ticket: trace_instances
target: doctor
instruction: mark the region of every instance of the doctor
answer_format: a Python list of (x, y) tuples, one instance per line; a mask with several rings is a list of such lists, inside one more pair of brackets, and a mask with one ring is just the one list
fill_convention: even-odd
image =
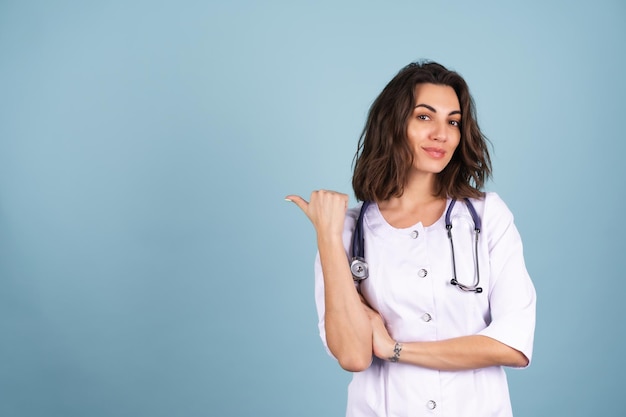
[[(431, 61), (407, 65), (391, 80), (372, 105), (358, 147), (352, 185), (357, 199), (367, 203), (361, 222), (357, 222), (364, 203), (348, 211), (348, 195), (323, 189), (312, 193), (309, 202), (296, 195), (286, 196), (308, 216), (317, 232), (316, 293), (320, 333), (325, 346), (342, 368), (354, 372), (348, 391), (347, 417), (488, 416), (513, 416), (504, 367), (524, 368), (531, 362), (535, 322), (535, 291), (524, 263), (522, 243), (509, 209), (496, 193), (485, 193), (481, 189), (492, 171), (486, 141), (478, 126), (474, 106), (467, 84), (459, 74)], [(350, 267), (355, 229), (360, 233), (369, 277), (354, 281)], [(472, 218), (470, 206), (479, 219)]]

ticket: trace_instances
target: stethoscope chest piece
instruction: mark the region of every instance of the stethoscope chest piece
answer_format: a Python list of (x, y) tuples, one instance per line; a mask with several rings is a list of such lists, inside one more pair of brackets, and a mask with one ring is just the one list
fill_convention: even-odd
[(350, 268), (354, 281), (361, 281), (368, 278), (369, 274), (368, 265), (363, 258), (357, 256), (352, 258), (352, 260), (350, 264)]

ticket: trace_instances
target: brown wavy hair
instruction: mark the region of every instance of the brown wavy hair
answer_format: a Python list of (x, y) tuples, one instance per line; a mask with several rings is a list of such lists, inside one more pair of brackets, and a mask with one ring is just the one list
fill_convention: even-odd
[(491, 175), (491, 162), (487, 146), (487, 139), (480, 130), (477, 122), (475, 106), (466, 83), (459, 74), (431, 61), (413, 62), (404, 67), (387, 85), (371, 106), (365, 127), (360, 137), (356, 153), (353, 160), (354, 168), (352, 183), (356, 198), (360, 200), (382, 201), (402, 195), (413, 163), (413, 152), (409, 145), (407, 134), (407, 126), (415, 105), (417, 84), (428, 83), (453, 87), (461, 107), (461, 135), (460, 142), (449, 163), (436, 177), (434, 195), (442, 197), (463, 198), (469, 197), (480, 198), (485, 194), (480, 190)]

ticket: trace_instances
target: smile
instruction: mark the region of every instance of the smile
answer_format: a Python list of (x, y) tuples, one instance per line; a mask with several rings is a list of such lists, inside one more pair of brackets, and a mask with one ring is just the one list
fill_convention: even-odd
[(427, 148), (422, 148), (429, 156), (435, 159), (440, 159), (444, 157), (446, 153), (446, 151), (440, 148), (430, 147), (425, 147)]

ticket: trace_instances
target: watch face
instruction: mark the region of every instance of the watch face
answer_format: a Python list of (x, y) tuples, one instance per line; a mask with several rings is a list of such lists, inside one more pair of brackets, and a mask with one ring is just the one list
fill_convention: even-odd
[(351, 272), (355, 281), (360, 281), (368, 277), (368, 265), (362, 258), (354, 257), (350, 265)]

